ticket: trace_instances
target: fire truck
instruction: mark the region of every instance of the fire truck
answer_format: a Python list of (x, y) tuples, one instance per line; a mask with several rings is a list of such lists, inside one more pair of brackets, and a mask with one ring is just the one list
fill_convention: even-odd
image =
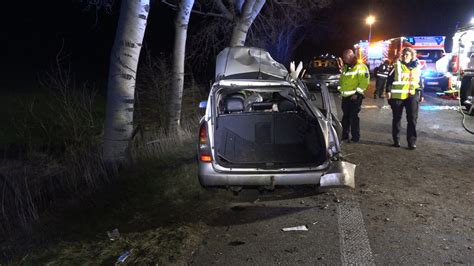
[(371, 72), (373, 72), (375, 68), (379, 66), (384, 60), (388, 58), (388, 53), (389, 41), (381, 41), (369, 43), (368, 41), (360, 41), (359, 43), (354, 45), (356, 51), (357, 57), (359, 62), (366, 64)]

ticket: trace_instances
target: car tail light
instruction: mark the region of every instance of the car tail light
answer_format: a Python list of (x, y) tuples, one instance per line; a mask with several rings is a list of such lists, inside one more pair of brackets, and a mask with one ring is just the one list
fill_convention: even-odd
[(200, 161), (205, 162), (211, 162), (212, 160), (210, 145), (207, 130), (207, 125), (208, 124), (204, 123), (200, 126), (199, 135), (199, 157)]
[(452, 73), (454, 73), (458, 72), (459, 68), (459, 59), (458, 55), (453, 55), (452, 58)]

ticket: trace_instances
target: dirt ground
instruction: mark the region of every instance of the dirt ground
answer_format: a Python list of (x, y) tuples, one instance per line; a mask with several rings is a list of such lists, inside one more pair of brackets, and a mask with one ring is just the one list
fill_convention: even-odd
[[(453, 109), (457, 101), (439, 99), (432, 90), (425, 93), (426, 97), (419, 113), (417, 150), (408, 150), (405, 135), (406, 121), (404, 116), (400, 148), (391, 147), (391, 111), (384, 99), (371, 100), (372, 92), (368, 91), (361, 114), (361, 142), (344, 144), (343, 149), (346, 160), (356, 164), (356, 190), (333, 189), (318, 191), (308, 188), (286, 188), (262, 195), (254, 191), (244, 191), (221, 210), (221, 214), (209, 226), (209, 232), (192, 257), (190, 263), (197, 265), (224, 264), (229, 265), (254, 264), (343, 264), (347, 263), (378, 264), (425, 264), (429, 263), (466, 264), (474, 263), (474, 147), (474, 136), (464, 131), (461, 125), (461, 115)], [(306, 225), (309, 231), (283, 232), (281, 228)], [(467, 125), (474, 127), (474, 117), (468, 117)]]

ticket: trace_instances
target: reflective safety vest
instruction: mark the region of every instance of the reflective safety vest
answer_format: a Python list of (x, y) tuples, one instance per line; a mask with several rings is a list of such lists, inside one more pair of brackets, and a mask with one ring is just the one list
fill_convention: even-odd
[(361, 63), (358, 63), (352, 67), (345, 65), (341, 74), (340, 77), (338, 89), (343, 97), (348, 97), (358, 93), (363, 95), (369, 84), (369, 71), (366, 65)]
[(395, 99), (399, 99), (403, 100), (408, 98), (410, 94), (411, 95), (415, 95), (417, 89), (421, 88), (420, 87), (421, 68), (418, 66), (412, 69), (409, 68), (404, 64), (397, 60), (394, 67), (395, 74), (394, 79), (392, 86), (391, 93), (391, 98)]

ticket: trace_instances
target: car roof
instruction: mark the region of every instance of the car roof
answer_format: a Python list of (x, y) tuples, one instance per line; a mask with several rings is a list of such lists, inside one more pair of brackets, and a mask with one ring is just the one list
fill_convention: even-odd
[(286, 86), (294, 87), (294, 85), (290, 82), (286, 80), (269, 80), (247, 79), (222, 79), (215, 82), (214, 85), (216, 85), (220, 87), (257, 87), (260, 89), (264, 89), (265, 87)]
[(260, 48), (240, 46), (241, 47), (228, 47), (219, 53), (216, 60), (216, 80), (227, 79), (247, 79), (284, 80), (288, 78), (288, 72), (284, 65), (274, 60), (268, 52)]

